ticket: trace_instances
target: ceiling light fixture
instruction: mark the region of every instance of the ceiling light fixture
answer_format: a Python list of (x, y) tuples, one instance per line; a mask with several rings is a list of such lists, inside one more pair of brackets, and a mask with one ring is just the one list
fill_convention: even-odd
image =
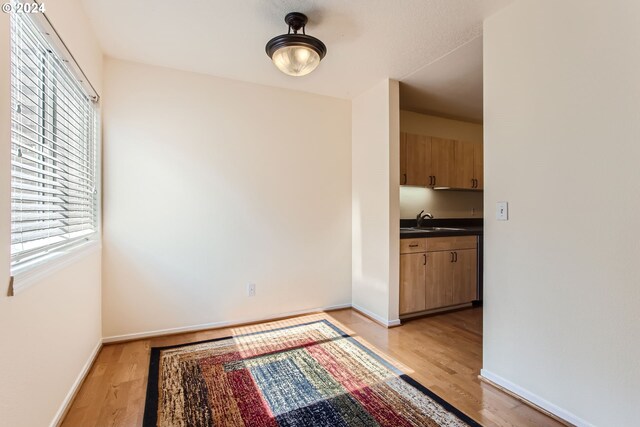
[[(327, 51), (326, 47), (322, 41), (305, 33), (305, 27), (308, 20), (307, 16), (298, 12), (290, 12), (285, 17), (285, 22), (289, 27), (288, 33), (277, 36), (271, 39), (266, 45), (266, 53), (272, 60), (275, 66), (284, 73), (293, 76), (303, 76), (313, 71), (324, 57)], [(302, 34), (297, 33), (302, 29)]]

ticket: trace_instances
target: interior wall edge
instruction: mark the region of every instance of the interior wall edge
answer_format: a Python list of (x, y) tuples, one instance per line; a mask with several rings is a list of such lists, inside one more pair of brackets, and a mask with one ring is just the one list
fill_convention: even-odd
[(390, 328), (388, 327), (400, 326), (401, 322), (399, 318), (393, 319), (386, 319), (380, 316), (375, 313), (360, 306), (352, 303), (351, 306), (354, 310), (367, 317), (384, 327)]

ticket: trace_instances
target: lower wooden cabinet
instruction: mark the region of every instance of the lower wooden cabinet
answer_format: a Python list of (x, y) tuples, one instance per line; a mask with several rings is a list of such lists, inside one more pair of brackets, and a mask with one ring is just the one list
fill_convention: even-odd
[(466, 303), (477, 299), (477, 249), (464, 249), (454, 251), (454, 258), (452, 276), (451, 297), (450, 301), (452, 305)]
[(415, 284), (425, 283), (426, 261), (427, 253), (410, 253), (408, 254), (401, 254), (400, 259), (400, 313), (407, 313), (425, 310), (425, 286), (420, 286)]
[[(457, 236), (419, 239), (412, 239), (413, 246), (410, 250), (410, 245), (401, 245), (400, 264), (400, 315), (468, 303), (477, 298), (477, 236)], [(417, 247), (424, 248), (422, 252), (415, 252)]]
[[(427, 258), (427, 263), (425, 275), (425, 281), (423, 285), (416, 281), (416, 285), (425, 287), (425, 309), (431, 309), (438, 308), (450, 305), (452, 270), (453, 272), (453, 264), (451, 261), (450, 252), (430, 252), (426, 254)], [(408, 310), (406, 313), (410, 313)]]

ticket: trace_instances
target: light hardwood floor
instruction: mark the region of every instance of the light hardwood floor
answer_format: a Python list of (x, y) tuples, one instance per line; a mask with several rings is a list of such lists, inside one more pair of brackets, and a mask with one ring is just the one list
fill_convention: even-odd
[(73, 402), (63, 422), (62, 427), (100, 427), (141, 426), (144, 407), (150, 346), (165, 346), (198, 341), (271, 328), (275, 324), (279, 325), (299, 323), (314, 318), (327, 318), (359, 339), (364, 340), (401, 364), (406, 373), (485, 426), (563, 426), (556, 421), (496, 389), (479, 381), (478, 376), (482, 361), (482, 308), (475, 308), (408, 321), (400, 327), (386, 329), (351, 309), (340, 310), (261, 324), (160, 337), (104, 346)]

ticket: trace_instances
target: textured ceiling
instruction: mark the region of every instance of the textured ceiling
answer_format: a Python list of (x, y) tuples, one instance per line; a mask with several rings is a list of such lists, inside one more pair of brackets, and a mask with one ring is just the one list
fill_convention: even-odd
[[(345, 98), (352, 98), (372, 86), (376, 81), (388, 77), (400, 80), (481, 34), (483, 20), (512, 0), (237, 0), (233, 1), (201, 0), (83, 0), (84, 6), (106, 54), (117, 58), (274, 86)], [(308, 76), (297, 78), (284, 75), (274, 67), (264, 52), (264, 46), (271, 37), (287, 31), (283, 16), (289, 11), (299, 11), (308, 14), (307, 33), (324, 40), (329, 52), (317, 70)]]
[(432, 114), (481, 123), (483, 118), (483, 88), (482, 73), (483, 67), (482, 44), (482, 37), (478, 37), (463, 45), (434, 62), (425, 66), (403, 79), (400, 88), (401, 109), (423, 113)]

